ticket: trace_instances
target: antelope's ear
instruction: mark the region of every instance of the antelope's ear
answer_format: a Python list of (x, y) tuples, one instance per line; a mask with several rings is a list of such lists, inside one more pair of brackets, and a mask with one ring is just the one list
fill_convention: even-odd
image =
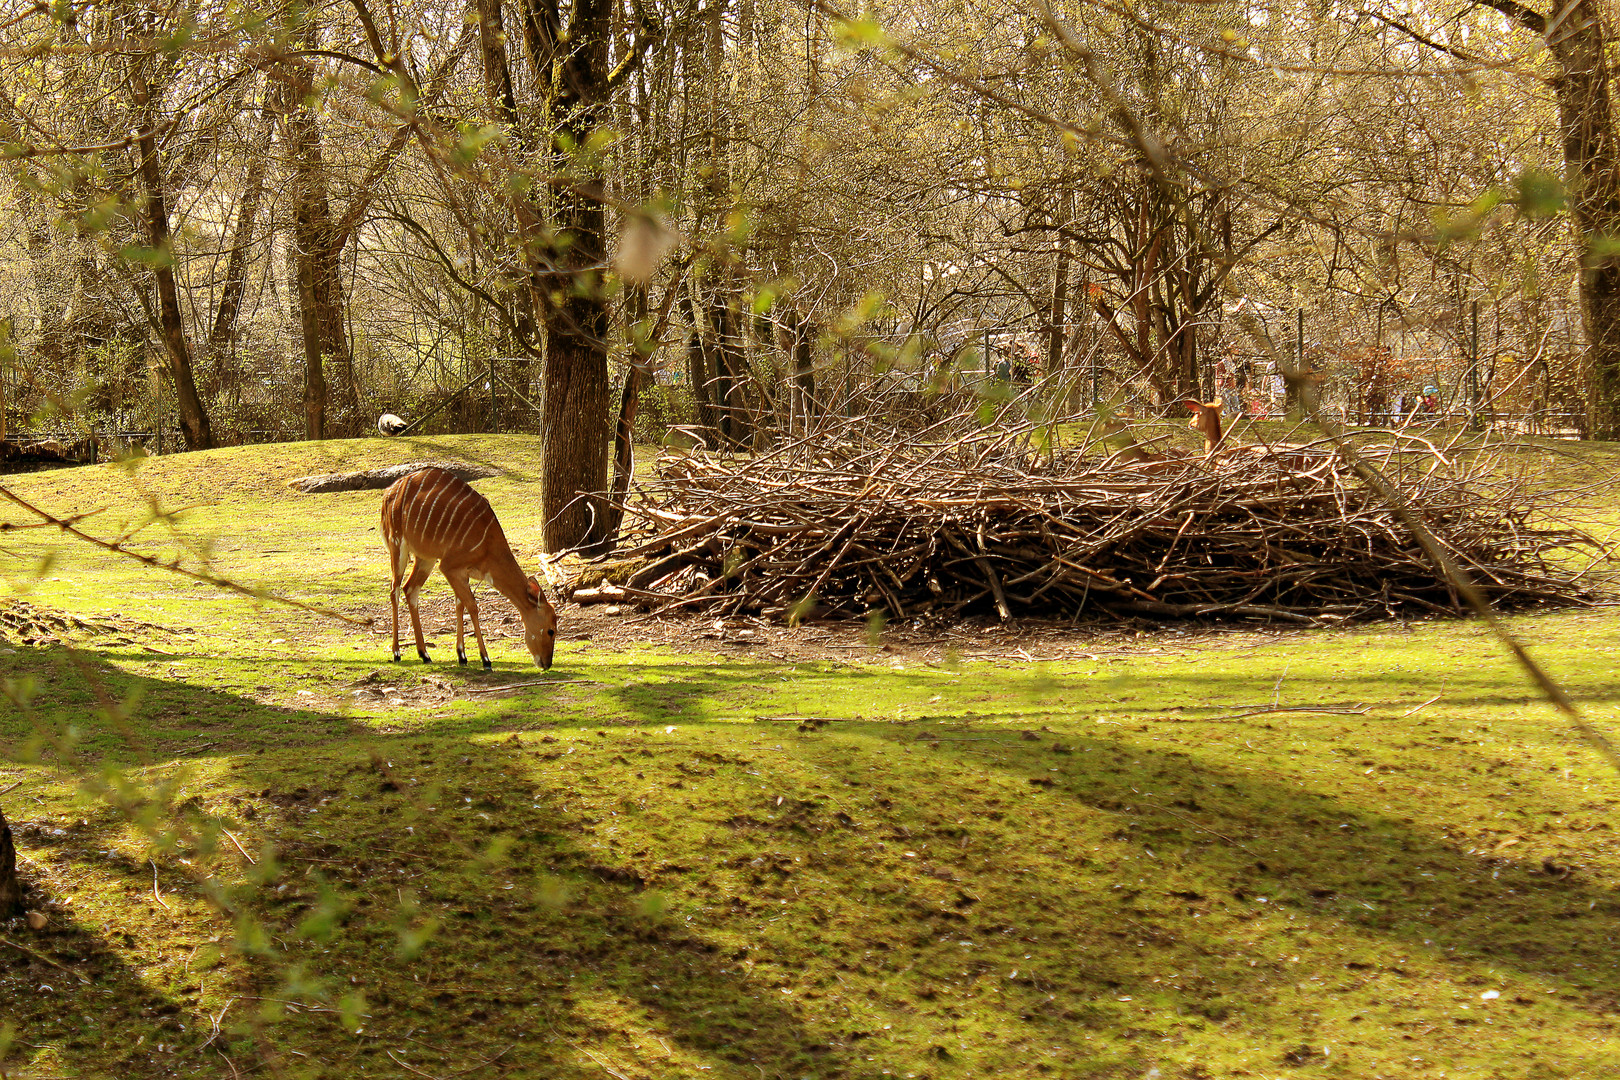
[(543, 597), (542, 591), (538, 582), (534, 576), (530, 576), (526, 580), (527, 593), (531, 602), (538, 606)]
[(1200, 401), (1188, 400), (1183, 403), (1190, 412), (1199, 413), (1206, 407)]

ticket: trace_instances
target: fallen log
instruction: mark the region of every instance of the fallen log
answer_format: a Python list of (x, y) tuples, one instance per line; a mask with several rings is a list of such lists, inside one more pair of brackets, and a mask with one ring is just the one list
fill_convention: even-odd
[(386, 488), (402, 477), (425, 468), (439, 468), (467, 482), (499, 475), (501, 470), (488, 465), (441, 461), (420, 461), (355, 472), (324, 474), (300, 477), (286, 481), (287, 486), (302, 493), (327, 493)]

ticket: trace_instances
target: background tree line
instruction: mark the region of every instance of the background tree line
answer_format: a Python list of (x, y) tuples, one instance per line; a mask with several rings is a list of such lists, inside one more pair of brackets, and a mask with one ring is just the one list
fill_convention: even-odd
[(576, 495), (622, 483), (638, 407), (720, 445), (751, 446), (902, 395), (985, 394), (1028, 376), (1022, 408), (1058, 414), (1124, 393), (1145, 409), (1215, 392), (1218, 372), (1262, 378), (1234, 311), (1257, 314), (1277, 341), (1299, 341), (1301, 359), (1335, 378), (1346, 411), (1373, 421), (1401, 388), (1438, 378), (1472, 409), (1561, 407), (1597, 436), (1620, 435), (1620, 180), (1609, 81), (1617, 60), (1612, 11), (1598, 0), (1541, 9), (1512, 0), (1456, 0), (1449, 4), (1012, 2), (886, 3), (857, 19), (820, 0), (478, 0), (449, 4), (339, 0), (248, 6), (69, 0), (12, 7), (0, 33), (0, 149), (6, 160), (0, 278), (10, 319), (3, 384), (8, 422), (144, 432), (171, 416), (187, 449), (258, 439), (358, 436), (386, 409), (465, 430), (503, 423), (542, 435), (548, 547), (600, 541), (613, 524)]

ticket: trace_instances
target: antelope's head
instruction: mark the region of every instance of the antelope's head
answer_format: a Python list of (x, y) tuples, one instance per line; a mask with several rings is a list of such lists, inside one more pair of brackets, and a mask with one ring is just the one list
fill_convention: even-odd
[(1188, 426), (1193, 429), (1199, 431), (1205, 436), (1206, 452), (1213, 451), (1220, 441), (1222, 436), (1221, 415), (1222, 405), (1219, 399), (1208, 402), (1190, 400), (1184, 403), (1193, 414)]
[(519, 611), (525, 628), (525, 642), (536, 663), (543, 670), (548, 669), (552, 666), (556, 637), (557, 618), (555, 609), (547, 599), (536, 578), (531, 576), (526, 579), (526, 602)]

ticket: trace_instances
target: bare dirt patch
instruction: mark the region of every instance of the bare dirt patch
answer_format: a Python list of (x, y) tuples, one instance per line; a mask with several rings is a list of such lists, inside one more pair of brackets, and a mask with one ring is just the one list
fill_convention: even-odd
[[(891, 623), (874, 634), (864, 623), (853, 621), (812, 622), (794, 626), (746, 616), (733, 617), (650, 615), (628, 606), (565, 604), (559, 611), (559, 640), (609, 651), (648, 646), (791, 663), (844, 662), (883, 658), (941, 664), (955, 660), (1012, 662), (1071, 661), (1118, 656), (1249, 648), (1301, 635), (1305, 630), (1192, 625), (1148, 630), (1116, 625), (1090, 625), (1022, 619), (972, 618), (948, 625)], [(454, 635), (454, 597), (424, 594), (419, 601), (425, 637)], [(521, 621), (502, 600), (481, 604), (481, 618), (488, 642), (522, 637)], [(391, 632), (389, 607), (384, 603), (367, 612), (376, 619), (370, 632), (386, 639)], [(401, 605), (401, 653), (412, 651), (409, 617)], [(469, 622), (467, 648), (470, 657), (476, 652)]]

